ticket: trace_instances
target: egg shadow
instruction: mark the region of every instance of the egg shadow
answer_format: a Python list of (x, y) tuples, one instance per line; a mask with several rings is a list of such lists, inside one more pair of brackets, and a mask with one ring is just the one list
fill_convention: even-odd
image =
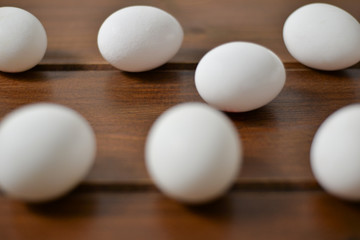
[(167, 70), (162, 70), (158, 68), (153, 70), (142, 72), (124, 72), (126, 71), (121, 72), (124, 76), (133, 81), (140, 84), (158, 84), (162, 83), (162, 84), (176, 81), (177, 77), (177, 73), (175, 72), (167, 73), (167, 75), (171, 75), (169, 77), (165, 78), (162, 73), (163, 72)]
[[(98, 200), (95, 193), (91, 194), (80, 190), (79, 189), (75, 189), (67, 195), (55, 200), (47, 202), (41, 203), (25, 203), (25, 207), (34, 214), (49, 218), (61, 218), (86, 217), (90, 217), (95, 215), (98, 211)], [(79, 203), (82, 205), (79, 208)]]
[(188, 204), (183, 206), (185, 210), (197, 215), (211, 219), (214, 221), (219, 221), (224, 222), (230, 221), (233, 217), (232, 205), (230, 199), (228, 195), (226, 195), (207, 203), (203, 204), (196, 204), (192, 205)]
[(249, 127), (266, 126), (270, 127), (274, 127), (278, 124), (279, 120), (279, 118), (277, 115), (275, 107), (270, 104), (254, 110), (246, 112), (224, 112), (235, 124), (238, 127), (245, 127), (243, 126)]
[(310, 69), (318, 74), (326, 77), (328, 81), (329, 80), (335, 80), (339, 78), (353, 78), (350, 76), (352, 76), (349, 70), (350, 70), (351, 72), (352, 68), (342, 69), (344, 70), (329, 71), (313, 69), (310, 68)]
[[(224, 226), (227, 226), (234, 221), (235, 216), (234, 201), (227, 195), (208, 203), (192, 205), (181, 203), (163, 196), (159, 197), (156, 203), (156, 217), (155, 221), (159, 223), (159, 226), (163, 231), (167, 239), (179, 239), (179, 233), (179, 229), (194, 229), (194, 224), (198, 224), (203, 229), (210, 227), (212, 232), (221, 232), (224, 230)], [(196, 232), (182, 233), (180, 236), (189, 236), (189, 234), (194, 238), (201, 239), (208, 235), (201, 231)]]
[[(231, 194), (231, 190), (224, 195), (218, 198), (209, 202), (203, 203), (194, 204), (186, 203), (182, 203), (164, 196), (158, 199), (157, 205), (162, 206), (170, 204), (173, 205), (191, 215), (195, 215), (216, 221), (226, 222), (232, 219), (234, 214), (233, 213), (231, 198), (227, 195)], [(166, 219), (168, 216), (168, 212), (166, 212), (164, 208), (158, 208), (161, 210), (160, 215), (164, 215), (164, 223), (167, 223)]]
[(42, 71), (36, 71), (33, 69), (27, 71), (18, 73), (9, 73), (1, 72), (0, 74), (0, 78), (5, 78), (13, 81), (24, 82), (43, 82), (50, 81), (51, 79), (47, 73)]

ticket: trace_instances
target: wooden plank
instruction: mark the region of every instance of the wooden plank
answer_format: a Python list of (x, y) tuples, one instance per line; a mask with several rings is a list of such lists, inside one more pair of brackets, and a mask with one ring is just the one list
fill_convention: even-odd
[(322, 240), (343, 239), (360, 239), (360, 206), (340, 201), (329, 196), (320, 191), (300, 192), (255, 192), (233, 191), (225, 197), (213, 203), (204, 206), (192, 207), (179, 204), (156, 192), (76, 192), (58, 201), (42, 205), (28, 205), (5, 198), (0, 196), (0, 239), (4, 240), (53, 239), (84, 239), (88, 240), (97, 239), (239, 239), (291, 239), (295, 240), (312, 239)]
[[(219, 1), (215, 0), (184, 1), (180, 0), (169, 0), (165, 1), (155, 0), (126, 0), (122, 1), (112, 0), (104, 0), (100, 1), (94, 0), (54, 0), (50, 1), (36, 0), (29, 1), (17, 0), (0, 0), (0, 6), (15, 6), (23, 8), (33, 13), (41, 20), (47, 31), (49, 41), (47, 53), (41, 64), (106, 64), (99, 53), (96, 41), (98, 31), (103, 21), (113, 12), (121, 8), (132, 5), (152, 5), (163, 9), (174, 15), (183, 26), (185, 33), (184, 43), (180, 51), (170, 62), (175, 63), (197, 63), (207, 51), (220, 44), (231, 41), (249, 41), (261, 44), (271, 49), (280, 56), (284, 62), (295, 62), (286, 49), (282, 39), (282, 27), (289, 14), (299, 7), (314, 1), (306, 0), (244, 0), (240, 1), (234, 0)], [(353, 14), (355, 18), (360, 19), (360, 6), (356, 0), (328, 0), (323, 2), (331, 3), (343, 8)]]
[[(98, 143), (98, 153), (95, 165), (85, 183), (102, 184), (150, 184), (144, 163), (144, 144), (147, 133), (154, 120), (165, 110), (178, 103), (201, 100), (196, 91), (193, 80), (194, 71), (188, 70), (177, 71), (167, 70), (160, 70), (137, 74), (127, 74), (117, 71), (32, 71), (22, 74), (1, 74), (0, 79), (0, 117), (23, 104), (38, 102), (53, 102), (63, 104), (76, 110), (89, 120), (96, 132)], [(318, 72), (306, 70), (288, 70), (287, 82), (283, 91), (272, 103), (260, 109), (246, 113), (234, 113), (228, 114), (236, 125), (242, 137), (245, 151), (243, 170), (239, 178), (239, 183), (259, 182), (315, 183), (309, 165), (309, 150), (314, 133), (323, 120), (334, 111), (343, 106), (358, 101), (360, 94), (360, 69), (350, 69), (335, 73)]]

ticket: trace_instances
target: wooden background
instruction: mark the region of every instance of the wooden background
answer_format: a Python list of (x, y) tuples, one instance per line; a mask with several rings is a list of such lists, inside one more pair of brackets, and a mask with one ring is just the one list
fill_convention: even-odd
[[(288, 53), (282, 39), (282, 27), (286, 19), (295, 9), (312, 1), (292, 0), (201, 0), (197, 1), (169, 0), (100, 0), (0, 0), (0, 6), (17, 6), (32, 12), (43, 23), (48, 35), (48, 47), (46, 55), (40, 65), (29, 71), (17, 74), (0, 73), (0, 118), (21, 105), (37, 102), (53, 102), (68, 106), (76, 110), (89, 120), (97, 134), (98, 152), (95, 165), (89, 175), (77, 189), (67, 196), (54, 202), (40, 205), (31, 205), (12, 200), (0, 193), (0, 240), (17, 239), (236, 239), (360, 239), (360, 204), (338, 200), (325, 193), (317, 184), (311, 172), (309, 161), (309, 151), (312, 139), (321, 122), (332, 112), (345, 105), (357, 102), (360, 97), (360, 63), (344, 71), (330, 72), (316, 71), (305, 67), (295, 61)], [(144, 161), (144, 144), (147, 133), (154, 120), (166, 109), (181, 102), (202, 101), (196, 91), (194, 83), (194, 71), (198, 62), (207, 51), (220, 44), (237, 40), (250, 41), (264, 45), (274, 51), (283, 60), (287, 70), (287, 82), (281, 94), (267, 106), (251, 112), (227, 114), (236, 125), (242, 138), (245, 151), (244, 164), (235, 185), (225, 197), (207, 205), (195, 207), (182, 205), (162, 195), (152, 184), (146, 172)], [(185, 37), (181, 50), (169, 63), (158, 69), (143, 73), (124, 73), (113, 68), (105, 62), (98, 51), (96, 41), (98, 29), (107, 16), (118, 9), (131, 5), (150, 5), (159, 7), (174, 15), (184, 27)], [(355, 0), (327, 1), (346, 10), (360, 20), (360, 2)]]

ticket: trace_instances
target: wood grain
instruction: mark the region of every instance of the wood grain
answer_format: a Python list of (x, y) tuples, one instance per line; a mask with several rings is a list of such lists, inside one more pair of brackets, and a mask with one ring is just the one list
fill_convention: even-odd
[[(97, 33), (102, 23), (110, 14), (123, 7), (134, 5), (149, 5), (161, 8), (175, 16), (184, 28), (185, 36), (182, 48), (170, 62), (175, 63), (197, 63), (205, 53), (214, 47), (229, 41), (249, 41), (264, 45), (277, 53), (284, 62), (295, 62), (286, 49), (282, 39), (282, 27), (287, 17), (297, 8), (313, 1), (307, 0), (303, 1), (273, 0), (225, 0), (221, 1), (213, 0), (184, 1), (180, 0), (169, 0), (165, 1), (157, 0), (125, 0), (121, 1), (115, 0), (53, 0), (49, 1), (39, 0), (26, 1), (22, 0), (0, 0), (0, 6), (14, 6), (23, 8), (31, 12), (41, 20), (48, 34), (48, 50), (41, 64), (107, 64), (101, 56), (97, 47)], [(323, 2), (332, 3), (350, 12), (355, 18), (360, 19), (360, 5), (353, 0), (328, 0)]]
[[(93, 170), (85, 181), (95, 184), (150, 184), (144, 164), (144, 146), (147, 133), (155, 119), (165, 110), (179, 103), (193, 101), (202, 101), (195, 88), (193, 76), (195, 71), (185, 71), (160, 70), (145, 73), (128, 74), (117, 71), (33, 71), (18, 75), (4, 74), (0, 75), (0, 117), (21, 105), (37, 102), (52, 102), (66, 105), (76, 110), (89, 120), (97, 135), (98, 147), (98, 155)], [(246, 113), (229, 113), (228, 115), (237, 127), (243, 141), (245, 152), (243, 169), (239, 177), (239, 183), (253, 181), (262, 182), (315, 183), (309, 165), (309, 152), (312, 138), (321, 122), (331, 113), (341, 107), (358, 101), (360, 94), (360, 69), (349, 69), (341, 72), (333, 73), (318, 72), (310, 70), (288, 70), (286, 85), (280, 95), (270, 104), (260, 109)]]
[[(26, 104), (41, 102), (51, 102), (65, 105), (74, 109), (86, 117), (95, 130), (98, 146), (98, 152), (93, 169), (77, 190), (57, 201), (45, 204), (29, 205), (8, 198), (0, 192), (0, 240), (67, 239), (276, 239), (340, 239), (353, 240), (360, 239), (360, 208), (358, 204), (338, 200), (325, 193), (317, 184), (311, 172), (309, 161), (309, 152), (312, 139), (318, 127), (327, 116), (342, 106), (358, 102), (360, 98), (360, 63), (345, 71), (327, 72), (311, 70), (296, 62), (288, 53), (282, 39), (282, 27), (288, 15), (299, 7), (314, 1), (306, 0), (201, 0), (195, 1), (163, 0), (50, 0), (0, 0), (0, 6), (16, 6), (26, 9), (38, 17), (45, 27), (48, 35), (48, 48), (44, 59), (33, 70), (19, 74), (0, 73), (0, 120), (9, 112)], [(244, 147), (244, 164), (234, 187), (224, 198), (204, 206), (184, 206), (167, 198), (157, 191), (147, 174), (144, 163), (144, 146), (147, 133), (155, 119), (168, 108), (182, 102), (202, 101), (194, 86), (194, 71), (197, 63), (208, 50), (222, 43), (238, 40), (249, 41), (264, 45), (279, 55), (287, 69), (287, 82), (281, 94), (267, 106), (247, 113), (227, 113), (240, 133)], [(131, 5), (151, 5), (161, 8), (175, 16), (183, 26), (185, 33), (183, 45), (177, 55), (166, 65), (153, 71), (135, 74), (118, 71), (106, 63), (98, 51), (96, 41), (98, 29), (107, 16), (119, 9)], [(355, 18), (360, 19), (360, 5), (358, 0), (324, 0), (350, 12)]]
[(64, 238), (81, 240), (104, 239), (238, 239), (291, 239), (295, 240), (312, 239), (322, 240), (343, 239), (360, 239), (359, 219), (360, 211), (359, 205), (341, 202), (321, 192), (244, 192), (232, 192), (224, 198), (208, 205), (197, 207), (188, 207), (177, 203), (155, 192), (143, 192), (121, 193), (112, 192), (80, 193), (73, 194), (56, 202), (42, 205), (27, 205), (0, 197), (0, 239), (10, 239), (14, 240), (47, 238), (55, 240)]

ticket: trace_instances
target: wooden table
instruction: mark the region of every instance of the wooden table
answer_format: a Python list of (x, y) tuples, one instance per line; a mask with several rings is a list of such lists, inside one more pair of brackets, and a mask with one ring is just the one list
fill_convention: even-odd
[[(67, 196), (54, 202), (40, 205), (31, 205), (9, 199), (0, 193), (0, 239), (78, 239), (314, 239), (360, 239), (360, 205), (339, 200), (325, 193), (314, 180), (309, 163), (309, 150), (314, 133), (325, 118), (340, 107), (356, 102), (360, 97), (360, 65), (338, 72), (322, 72), (307, 68), (296, 62), (288, 53), (282, 39), (282, 27), (287, 16), (297, 8), (312, 1), (288, 0), (201, 0), (197, 1), (167, 0), (121, 0), (31, 0), (0, 0), (0, 5), (17, 6), (30, 11), (40, 19), (48, 33), (48, 50), (40, 65), (25, 73), (0, 75), (0, 117), (22, 105), (37, 102), (53, 102), (68, 106), (76, 110), (89, 120), (97, 134), (98, 152), (95, 165), (89, 175), (77, 189)], [(234, 40), (250, 41), (261, 44), (271, 49), (281, 57), (287, 69), (287, 82), (281, 94), (267, 106), (251, 112), (227, 114), (236, 125), (243, 141), (245, 151), (244, 164), (235, 185), (226, 196), (210, 204), (196, 207), (182, 205), (162, 195), (153, 185), (147, 174), (144, 163), (144, 144), (147, 133), (154, 120), (166, 109), (181, 102), (202, 101), (194, 87), (194, 71), (197, 63), (206, 52), (217, 45)], [(143, 73), (124, 73), (113, 68), (104, 61), (97, 48), (96, 39), (99, 27), (109, 14), (123, 7), (137, 4), (153, 5), (163, 9), (174, 15), (184, 27), (185, 37), (181, 50), (169, 63), (158, 69)], [(341, 7), (360, 20), (360, 4), (358, 0), (334, 0), (329, 2)]]

